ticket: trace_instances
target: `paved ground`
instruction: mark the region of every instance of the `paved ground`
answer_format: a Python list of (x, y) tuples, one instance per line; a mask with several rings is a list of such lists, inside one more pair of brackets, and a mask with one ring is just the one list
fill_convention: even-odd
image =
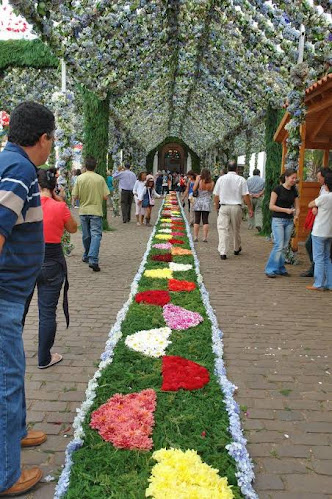
[[(304, 265), (290, 268), (293, 277), (269, 280), (264, 276), (263, 267), (270, 249), (270, 243), (243, 228), (243, 255), (236, 257), (232, 255), (227, 261), (221, 261), (216, 251), (217, 241), (215, 218), (213, 214), (209, 244), (198, 243), (197, 248), (202, 267), (202, 272), (221, 326), (225, 334), (225, 355), (229, 378), (238, 386), (237, 399), (243, 409), (243, 422), (249, 442), (249, 449), (256, 466), (256, 488), (261, 499), (332, 499), (332, 361), (332, 293), (321, 294), (306, 291), (304, 286), (312, 281), (297, 277)], [(74, 236), (75, 250), (68, 260), (71, 286), (70, 294), (71, 328), (66, 332), (61, 310), (55, 351), (64, 354), (64, 362), (44, 372), (36, 368), (37, 325), (37, 311), (35, 301), (28, 317), (24, 334), (27, 359), (27, 387), (28, 421), (48, 432), (48, 442), (38, 449), (23, 451), (23, 464), (40, 464), (46, 475), (56, 476), (64, 460), (64, 451), (71, 433), (71, 424), (77, 407), (83, 399), (87, 381), (95, 371), (99, 356), (103, 350), (107, 335), (119, 309), (127, 298), (130, 285), (143, 255), (150, 229), (122, 223), (118, 218), (111, 223), (117, 230), (104, 235), (101, 253), (102, 273), (94, 274), (80, 260), (80, 234)], [(53, 497), (54, 485), (42, 483), (28, 499), (48, 499)]]
[[(58, 329), (54, 351), (63, 354), (64, 360), (58, 365), (44, 371), (37, 369), (38, 319), (38, 310), (34, 299), (25, 326), (24, 337), (27, 361), (26, 386), (28, 414), (28, 422), (36, 428), (46, 431), (49, 436), (47, 442), (40, 447), (33, 450), (24, 449), (22, 453), (23, 465), (41, 465), (45, 476), (58, 476), (64, 461), (64, 451), (71, 435), (71, 425), (76, 413), (76, 409), (84, 398), (87, 383), (96, 370), (100, 355), (103, 351), (108, 334), (118, 312), (128, 297), (131, 284), (144, 254), (151, 229), (144, 227), (136, 227), (136, 221), (124, 225), (120, 218), (111, 219), (111, 225), (116, 229), (112, 232), (104, 233), (101, 248), (100, 260), (101, 272), (95, 273), (85, 264), (81, 262), (81, 232), (73, 236), (75, 248), (68, 260), (70, 286), (69, 299), (71, 324), (69, 329), (65, 330), (65, 323), (61, 304), (58, 313)], [(25, 499), (46, 499), (53, 498), (54, 484), (43, 483), (29, 495)], [(157, 209), (154, 209), (153, 221), (156, 217)]]
[(197, 243), (197, 249), (201, 264), (202, 273), (221, 327), (224, 332), (225, 358), (229, 377), (238, 387), (236, 399), (241, 404), (244, 426), (249, 443), (248, 448), (256, 466), (256, 489), (261, 499), (332, 499), (332, 293), (307, 292), (305, 286), (312, 283), (311, 279), (300, 278), (298, 274), (306, 268), (307, 261), (304, 251), (300, 250), (302, 265), (289, 267), (290, 278), (267, 279), (264, 274), (264, 266), (272, 244), (243, 227), (243, 253), (239, 256), (230, 255), (228, 261), (221, 261), (216, 251), (217, 244), (216, 217), (213, 213), (209, 243)]

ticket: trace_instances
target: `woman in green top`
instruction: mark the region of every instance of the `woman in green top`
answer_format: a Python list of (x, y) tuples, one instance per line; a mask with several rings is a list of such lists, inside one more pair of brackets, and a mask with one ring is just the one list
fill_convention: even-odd
[(107, 177), (106, 181), (108, 188), (110, 192), (110, 195), (107, 202), (109, 207), (112, 208), (113, 202), (113, 191), (114, 193), (113, 177), (111, 171), (107, 170)]
[(113, 190), (114, 190), (113, 183), (113, 177), (110, 171), (108, 169), (107, 174), (107, 185), (111, 194), (112, 194)]

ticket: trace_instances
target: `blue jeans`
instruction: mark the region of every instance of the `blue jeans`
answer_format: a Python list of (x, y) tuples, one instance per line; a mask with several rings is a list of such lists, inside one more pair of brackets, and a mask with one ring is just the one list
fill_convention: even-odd
[(281, 218), (272, 218), (272, 230), (274, 245), (265, 268), (265, 273), (268, 274), (282, 275), (288, 272), (285, 267), (285, 258), (286, 252), (291, 236), (293, 229), (293, 219)]
[(90, 264), (98, 264), (99, 258), (99, 252), (100, 244), (102, 236), (102, 216), (86, 215), (80, 215), (80, 218), (82, 230), (82, 238), (84, 250), (83, 258), (88, 259)]
[(332, 273), (331, 250), (332, 238), (319, 237), (312, 235), (313, 250), (314, 270), (314, 286), (317, 288), (326, 288), (332, 290)]
[(0, 492), (7, 490), (17, 481), (21, 473), (20, 463), (21, 445), (21, 439), (26, 436), (26, 413), (24, 384), (25, 366), (25, 359), (22, 336), (22, 322), (24, 310), (24, 305), (20, 303), (15, 303), (0, 299), (0, 457)]
[[(59, 298), (65, 277), (64, 269), (61, 264), (53, 261), (54, 262), (44, 262), (41, 271), (37, 278), (38, 299), (39, 319), (39, 334), (38, 357), (38, 366), (47, 366), (51, 360), (51, 349), (54, 343), (57, 326), (56, 319), (56, 312)], [(25, 317), (28, 312), (29, 306), (33, 295), (33, 291), (26, 303), (23, 324), (25, 321)]]

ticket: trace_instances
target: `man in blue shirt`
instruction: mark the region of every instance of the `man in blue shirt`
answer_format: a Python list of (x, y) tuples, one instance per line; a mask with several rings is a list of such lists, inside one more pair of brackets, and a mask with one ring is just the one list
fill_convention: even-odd
[(36, 167), (45, 163), (51, 151), (55, 126), (54, 116), (47, 108), (34, 102), (25, 102), (16, 107), (11, 115), (7, 145), (0, 154), (0, 424), (0, 495), (19, 495), (27, 492), (42, 478), (42, 471), (37, 467), (21, 471), (20, 460), (20, 449), (27, 446), (38, 445), (47, 440), (44, 432), (32, 431), (27, 432), (24, 384), (25, 366), (25, 359), (22, 336), (22, 320), (26, 300), (32, 291), (44, 258), (43, 217), (36, 171)]
[(114, 179), (119, 179), (119, 187), (121, 191), (121, 208), (123, 220), (123, 224), (124, 223), (130, 222), (131, 216), (131, 208), (133, 201), (133, 190), (136, 180), (136, 176), (130, 169), (130, 165), (126, 163), (124, 171), (116, 171), (113, 176)]

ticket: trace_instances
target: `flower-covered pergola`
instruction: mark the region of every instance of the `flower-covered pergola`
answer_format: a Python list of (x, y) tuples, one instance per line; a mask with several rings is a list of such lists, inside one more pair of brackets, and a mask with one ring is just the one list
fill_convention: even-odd
[(326, 14), (330, 9), (330, 2), (315, 1), (313, 6), (307, 1), (217, 0), (120, 0), (116, 1), (100, 0), (31, 2), (27, 0), (12, 0), (11, 5), (31, 23), (38, 34), (49, 45), (57, 56), (64, 58), (73, 77), (102, 100), (109, 98), (112, 111), (144, 150), (151, 150), (168, 135), (178, 136), (199, 154), (221, 142), (234, 127), (250, 128), (252, 122), (268, 104), (278, 108), (289, 94), (290, 105), (295, 100), (294, 116), (297, 117), (298, 103), (296, 92), (299, 86), (296, 80), (298, 73), (290, 77), (290, 71), (296, 65), (301, 23), (306, 28), (305, 60), (310, 70), (301, 72), (306, 83), (324, 72), (324, 64), (332, 63), (331, 46), (331, 20)]

